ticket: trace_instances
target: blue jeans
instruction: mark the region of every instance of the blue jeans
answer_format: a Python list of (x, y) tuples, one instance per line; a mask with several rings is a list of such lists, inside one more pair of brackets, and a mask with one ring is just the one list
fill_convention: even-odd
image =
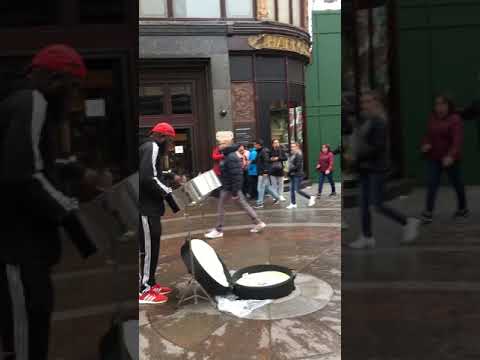
[(320, 174), (319, 181), (318, 194), (320, 194), (322, 193), (323, 185), (325, 180), (325, 176), (327, 178), (330, 184), (331, 188), (331, 192), (332, 194), (336, 193), (335, 184), (333, 178), (333, 174), (331, 171), (328, 175), (324, 172), (321, 172)]
[(365, 237), (372, 237), (372, 223), (371, 219), (370, 206), (373, 205), (375, 210), (382, 215), (390, 219), (399, 224), (403, 225), (407, 225), (407, 217), (394, 209), (384, 204), (384, 191), (385, 175), (382, 173), (372, 173), (364, 172), (359, 175), (361, 190), (361, 199), (360, 204), (361, 210), (362, 232)]
[(265, 193), (271, 194), (273, 198), (280, 201), (280, 197), (279, 195), (274, 189), (271, 182), (270, 176), (264, 176), (260, 175), (259, 177), (258, 175), (258, 180), (257, 191), (258, 189), (257, 205), (263, 205), (264, 201)]
[(450, 182), (456, 192), (457, 198), (458, 210), (467, 210), (467, 204), (464, 185), (461, 174), (461, 165), (457, 162), (450, 166), (451, 167), (444, 168), (441, 161), (429, 160), (427, 163), (427, 188), (426, 211), (432, 213), (434, 209), (437, 192), (439, 187), (442, 173), (445, 170), (448, 176)]
[(306, 193), (302, 190), (300, 189), (300, 185), (302, 180), (302, 176), (290, 176), (290, 186), (291, 204), (296, 204), (296, 193), (297, 193), (304, 197), (308, 199), (310, 199), (310, 195)]

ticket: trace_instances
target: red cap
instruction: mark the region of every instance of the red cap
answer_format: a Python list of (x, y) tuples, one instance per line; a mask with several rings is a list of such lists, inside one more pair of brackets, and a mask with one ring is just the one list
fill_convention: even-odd
[(83, 78), (87, 75), (87, 70), (83, 60), (76, 50), (68, 46), (60, 44), (54, 44), (46, 47), (39, 51), (34, 57), (31, 64), (31, 68), (38, 68), (50, 70), (52, 71), (68, 73), (78, 78)]
[(170, 124), (163, 122), (155, 125), (152, 130), (153, 133), (157, 133), (172, 137), (175, 137), (176, 134), (174, 129)]

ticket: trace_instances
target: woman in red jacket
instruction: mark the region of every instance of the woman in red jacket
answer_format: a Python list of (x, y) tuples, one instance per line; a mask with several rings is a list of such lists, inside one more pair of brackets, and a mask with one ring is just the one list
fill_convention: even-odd
[(329, 196), (336, 196), (335, 184), (333, 178), (334, 155), (330, 148), (329, 144), (324, 144), (320, 153), (318, 163), (316, 168), (320, 173), (318, 192), (318, 197), (320, 197), (322, 192), (325, 177), (327, 178), (330, 184), (331, 188), (331, 193)]
[(435, 100), (435, 104), (434, 109), (429, 121), (426, 134), (423, 140), (421, 149), (427, 159), (427, 187), (426, 208), (422, 215), (423, 221), (428, 223), (432, 221), (436, 196), (443, 170), (447, 173), (450, 181), (456, 192), (458, 203), (458, 208), (454, 215), (455, 218), (467, 217), (469, 213), (466, 200), (465, 189), (461, 173), (461, 152), (463, 144), (463, 121), (455, 111), (453, 102), (445, 96), (438, 96)]

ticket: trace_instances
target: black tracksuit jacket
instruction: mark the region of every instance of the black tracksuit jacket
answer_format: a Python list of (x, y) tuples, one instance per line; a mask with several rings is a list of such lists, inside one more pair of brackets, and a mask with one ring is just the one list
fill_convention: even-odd
[(162, 163), (162, 157), (164, 144), (160, 144), (151, 138), (146, 138), (141, 141), (139, 149), (139, 174), (140, 196), (140, 214), (147, 216), (163, 216), (165, 212), (165, 201), (172, 205), (172, 190), (170, 186), (174, 176), (172, 172), (163, 168)]
[[(51, 144), (58, 145), (58, 114), (53, 103), (49, 103), (40, 91), (28, 89), (15, 92), (0, 103), (0, 194), (2, 213), (0, 228), (0, 262), (18, 264), (35, 262), (53, 264), (58, 262), (61, 252), (59, 227), (63, 226), (75, 242), (83, 231), (73, 214), (78, 210), (78, 202), (63, 193), (61, 184), (70, 177), (81, 178), (85, 170), (72, 158), (60, 158), (58, 149)], [(82, 244), (76, 243), (78, 249), (85, 257), (94, 252), (92, 244), (87, 241)]]

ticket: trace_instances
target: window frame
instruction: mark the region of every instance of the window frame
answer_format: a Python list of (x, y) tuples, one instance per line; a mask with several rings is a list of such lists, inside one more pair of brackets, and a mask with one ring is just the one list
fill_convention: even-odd
[[(173, 10), (173, 0), (166, 0), (167, 12), (167, 17), (143, 15), (139, 14), (141, 20), (179, 20), (183, 21), (198, 20), (228, 20), (232, 21), (251, 20), (258, 20), (257, 11), (258, 0), (250, 0), (252, 3), (252, 17), (227, 17), (227, 0), (216, 0), (220, 2), (220, 18), (212, 17), (209, 18), (205, 17), (175, 17)], [(274, 0), (275, 10), (274, 19), (269, 21), (273, 21), (304, 29), (306, 29), (305, 18), (305, 0), (289, 0), (289, 8), (290, 10), (288, 23), (281, 22), (279, 21), (278, 0)], [(300, 26), (293, 25), (293, 1), (300, 1)]]
[(174, 16), (173, 7), (174, 9), (173, 2), (175, 0), (166, 0), (167, 10), (167, 17), (149, 16), (145, 15), (140, 17), (140, 20), (156, 20), (160, 19), (165, 20), (180, 20), (184, 21), (197, 20), (219, 20), (217, 19), (237, 21), (242, 20), (257, 20), (257, 0), (250, 0), (252, 3), (252, 17), (232, 17), (234, 18), (227, 17), (227, 7), (226, 0), (216, 0), (220, 2), (220, 18), (214, 17), (176, 17)]

